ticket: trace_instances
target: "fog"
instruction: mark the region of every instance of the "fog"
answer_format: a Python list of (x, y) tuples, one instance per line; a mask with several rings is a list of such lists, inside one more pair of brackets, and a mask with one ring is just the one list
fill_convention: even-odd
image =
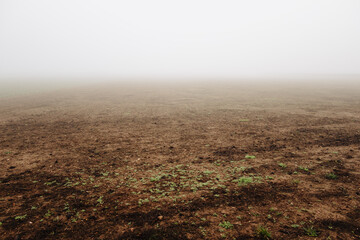
[(357, 76), (360, 72), (360, 2), (356, 0), (303, 0), (291, 1), (285, 0), (229, 1), (200, 0), (192, 1), (140, 0), (126, 1), (104, 0), (100, 1), (88, 0), (63, 0), (59, 1), (35, 0), (1, 0), (0, 5), (0, 81), (33, 81), (41, 79), (46, 82), (65, 81), (70, 82), (74, 79), (94, 82), (106, 79), (164, 79), (170, 81), (176, 79), (263, 79), (342, 78), (342, 76)]

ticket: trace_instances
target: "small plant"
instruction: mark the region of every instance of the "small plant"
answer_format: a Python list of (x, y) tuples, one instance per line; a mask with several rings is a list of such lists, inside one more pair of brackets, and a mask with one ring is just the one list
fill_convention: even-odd
[(49, 186), (56, 183), (58, 181), (55, 180), (50, 182), (45, 182), (44, 185), (48, 185)]
[(246, 155), (245, 158), (248, 159), (255, 159), (256, 157), (252, 155)]
[(325, 177), (328, 179), (333, 180), (338, 178), (338, 176), (336, 174), (332, 173), (328, 173), (328, 175), (327, 173)]
[(233, 223), (232, 225), (229, 221), (225, 221), (221, 223), (220, 222), (219, 226), (224, 228), (227, 229), (232, 229), (233, 227)]
[(103, 196), (100, 196), (97, 201), (99, 204), (103, 204)]
[(24, 220), (27, 216), (27, 214), (19, 216), (17, 216), (15, 218), (15, 220)]
[(163, 177), (160, 175), (158, 176), (157, 176), (150, 178), (150, 181), (153, 182), (158, 181)]
[(263, 239), (271, 239), (272, 237), (271, 238), (271, 233), (263, 226), (259, 226), (257, 230), (257, 232), (260, 238)]
[(249, 184), (249, 183), (253, 183), (253, 178), (251, 177), (247, 177), (243, 176), (245, 177), (241, 177), (237, 180), (234, 181), (237, 181), (239, 186), (243, 186)]
[(318, 235), (317, 231), (315, 230), (313, 226), (309, 226), (311, 227), (304, 228), (305, 233), (309, 236), (313, 237), (317, 237)]
[(138, 200), (138, 204), (141, 205), (144, 203), (146, 203), (150, 202), (150, 200), (146, 198), (147, 199), (140, 199)]
[(296, 224), (292, 224), (291, 227), (293, 228), (297, 228), (301, 226), (297, 224)]
[(301, 170), (308, 172), (309, 170), (309, 169), (305, 167), (299, 166), (298, 168)]
[(50, 210), (48, 210), (47, 213), (44, 214), (44, 217), (47, 218), (51, 216), (52, 214)]
[(283, 168), (286, 168), (288, 166), (286, 164), (282, 163), (278, 163), (279, 166)]

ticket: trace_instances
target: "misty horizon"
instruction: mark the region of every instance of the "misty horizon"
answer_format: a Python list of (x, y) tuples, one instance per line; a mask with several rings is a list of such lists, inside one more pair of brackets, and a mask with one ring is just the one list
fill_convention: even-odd
[(193, 1), (171, 2), (159, 0), (155, 1), (83, 1), (51, 1), (37, 0), (35, 1), (4, 1), (0, 3), (0, 81), (16, 79), (49, 79), (97, 79), (142, 79), (202, 79), (212, 78), (249, 79), (300, 78), (314, 76), (358, 76), (360, 72), (360, 2), (354, 0), (344, 1), (333, 0), (329, 1), (254, 1), (250, 2), (228, 1)]

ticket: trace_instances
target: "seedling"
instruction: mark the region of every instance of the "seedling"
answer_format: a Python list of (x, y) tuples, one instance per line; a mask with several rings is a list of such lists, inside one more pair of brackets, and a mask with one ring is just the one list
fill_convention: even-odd
[(253, 183), (253, 178), (251, 177), (247, 177), (243, 176), (245, 177), (241, 177), (237, 180), (234, 181), (237, 181), (239, 186), (243, 186), (249, 184), (249, 183)]
[(44, 217), (48, 218), (49, 217), (52, 215), (51, 211), (49, 210), (48, 209), (47, 213), (44, 214)]
[(15, 218), (15, 220), (24, 220), (27, 216), (27, 214), (19, 216), (17, 216)]
[(163, 177), (160, 175), (158, 176), (157, 176), (150, 178), (150, 181), (153, 182), (158, 181)]
[(304, 227), (305, 232), (308, 236), (315, 237), (319, 236), (318, 235), (317, 231), (315, 230), (313, 226), (305, 228)]
[(233, 227), (233, 223), (232, 225), (229, 221), (225, 221), (221, 223), (220, 222), (219, 226), (224, 228), (227, 229), (232, 229)]
[(138, 200), (138, 204), (141, 205), (144, 203), (148, 203), (150, 200), (146, 198), (147, 199), (140, 199)]
[(278, 163), (279, 166), (283, 168), (286, 168), (288, 166), (286, 164), (282, 163)]
[(99, 204), (103, 204), (103, 196), (100, 196), (97, 201)]
[(245, 158), (248, 159), (255, 159), (256, 157), (252, 155), (246, 155)]
[(301, 170), (303, 170), (307, 172), (309, 171), (309, 169), (305, 167), (299, 166), (298, 168)]
[(327, 174), (326, 174), (325, 178), (326, 176), (326, 178), (331, 180), (336, 179), (339, 177), (335, 174), (333, 173), (329, 173)]
[(271, 239), (272, 237), (271, 238), (271, 233), (264, 227), (263, 226), (259, 226), (257, 230), (257, 232), (260, 238), (263, 239)]
[(50, 182), (45, 182), (44, 185), (48, 185), (49, 186), (56, 183), (58, 181), (55, 180)]

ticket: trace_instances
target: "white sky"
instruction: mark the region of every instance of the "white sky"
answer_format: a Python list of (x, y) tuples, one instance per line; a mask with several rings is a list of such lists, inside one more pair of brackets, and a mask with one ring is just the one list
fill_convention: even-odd
[(27, 78), (42, 77), (238, 77), (250, 76), (254, 77), (288, 75), (360, 74), (360, 0), (186, 0), (25, 0), (0, 0), (0, 78), (13, 77)]

